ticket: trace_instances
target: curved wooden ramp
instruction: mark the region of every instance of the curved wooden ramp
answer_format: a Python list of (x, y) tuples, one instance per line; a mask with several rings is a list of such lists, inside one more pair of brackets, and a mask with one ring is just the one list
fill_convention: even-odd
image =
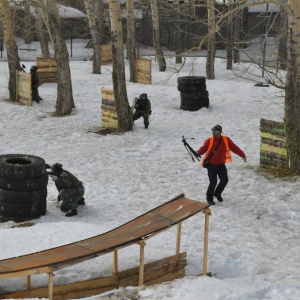
[[(68, 296), (56, 296), (56, 286), (54, 292), (53, 279), (53, 272), (90, 259), (112, 252), (114, 253), (114, 278), (119, 274), (117, 263), (118, 259), (117, 254), (117, 250), (131, 245), (136, 243), (140, 245), (140, 259), (141, 263), (138, 269), (138, 284), (143, 286), (145, 269), (144, 260), (144, 249), (146, 240), (178, 223), (176, 250), (176, 255), (178, 261), (186, 256), (180, 253), (180, 240), (181, 222), (202, 211), (205, 213), (206, 228), (204, 242), (204, 252), (203, 274), (206, 274), (208, 230), (208, 217), (210, 213), (208, 204), (185, 198), (183, 193), (175, 198), (124, 224), (106, 233), (90, 238), (73, 243), (58, 247), (22, 256), (0, 260), (0, 279), (23, 276), (27, 276), (27, 290), (30, 291), (30, 275), (42, 273), (49, 273), (48, 299), (68, 299)], [(0, 299), (12, 298), (13, 294), (0, 294)], [(117, 277), (117, 287), (120, 285)], [(23, 298), (18, 294), (17, 298)], [(66, 290), (63, 294), (67, 295)], [(75, 298), (73, 294), (71, 297)]]

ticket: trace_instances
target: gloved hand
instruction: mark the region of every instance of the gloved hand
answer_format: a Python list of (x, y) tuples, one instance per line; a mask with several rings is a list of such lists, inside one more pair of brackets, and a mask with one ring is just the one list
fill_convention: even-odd
[(247, 162), (247, 157), (246, 156), (243, 158), (244, 162)]
[(149, 113), (150, 116), (152, 114), (152, 110), (150, 110)]
[(54, 182), (57, 178), (58, 177), (54, 175), (50, 175), (51, 178)]

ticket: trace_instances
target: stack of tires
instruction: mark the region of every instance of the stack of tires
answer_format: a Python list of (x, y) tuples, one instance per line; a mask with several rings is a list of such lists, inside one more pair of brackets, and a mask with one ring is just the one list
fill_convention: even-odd
[(0, 155), (0, 221), (5, 222), (11, 220), (17, 222), (21, 222), (32, 219), (38, 218), (46, 213), (47, 183), (48, 185), (48, 174), (45, 167), (45, 161), (41, 158), (36, 156), (20, 154), (9, 154), (5, 155)]
[(180, 91), (181, 101), (180, 108), (184, 110), (195, 111), (200, 109), (204, 107), (208, 108), (209, 104), (209, 94), (206, 88), (206, 77), (202, 76), (186, 76), (182, 77), (178, 77), (177, 81), (178, 83), (178, 91)]

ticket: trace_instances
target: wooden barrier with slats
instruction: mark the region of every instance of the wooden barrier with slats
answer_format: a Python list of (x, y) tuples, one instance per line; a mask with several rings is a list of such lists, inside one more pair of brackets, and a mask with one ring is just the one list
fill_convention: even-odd
[(47, 83), (56, 83), (57, 81), (57, 67), (55, 58), (41, 58), (37, 57), (36, 60), (37, 72), (39, 76), (39, 78), (40, 84)]
[(261, 119), (260, 122), (261, 137), (260, 154), (260, 167), (267, 169), (288, 169), (288, 157), (286, 145), (286, 141), (284, 127), (284, 122), (278, 122), (270, 120)]
[(101, 89), (102, 95), (102, 103), (101, 107), (102, 115), (102, 127), (105, 128), (117, 128), (118, 126), (118, 122), (117, 113), (115, 105), (114, 94), (113, 90), (107, 89), (108, 88), (103, 88)]
[(152, 83), (152, 74), (151, 76), (152, 68), (152, 61), (151, 59), (143, 58), (138, 58), (136, 61), (136, 79), (137, 83), (150, 84)]

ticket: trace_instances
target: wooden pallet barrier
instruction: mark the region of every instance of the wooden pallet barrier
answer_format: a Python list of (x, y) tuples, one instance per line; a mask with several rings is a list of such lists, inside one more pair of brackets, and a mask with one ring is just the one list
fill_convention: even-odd
[[(26, 255), (0, 260), (0, 279), (6, 279), (15, 277), (26, 276), (26, 290), (7, 293), (1, 290), (0, 299), (33, 298), (47, 298), (53, 300), (61, 300), (87, 297), (120, 287), (150, 285), (160, 283), (185, 276), (186, 253), (180, 253), (181, 223), (187, 219), (202, 211), (205, 215), (204, 245), (203, 256), (203, 274), (207, 276), (208, 219), (211, 213), (208, 204), (186, 198), (181, 194), (167, 202), (128, 222), (106, 233), (73, 243), (50, 249)], [(54, 272), (108, 253), (113, 253), (113, 276), (88, 280), (61, 285), (54, 285)], [(177, 224), (176, 253), (172, 256), (168, 257), (146, 264), (144, 262), (144, 252), (147, 240), (159, 234)], [(124, 271), (118, 271), (118, 250), (135, 244), (140, 247), (140, 266)], [(30, 276), (36, 274), (47, 273), (49, 277), (48, 287), (33, 289), (30, 285)]]
[(101, 107), (102, 113), (102, 127), (105, 128), (117, 128), (118, 126), (117, 110), (116, 109), (114, 95), (114, 91), (106, 88), (102, 88), (101, 90), (102, 94), (102, 103)]
[(40, 84), (47, 83), (56, 83), (57, 81), (57, 67), (55, 58), (36, 58), (37, 73), (39, 74), (39, 78)]
[(136, 61), (136, 79), (137, 83), (150, 84), (152, 83), (152, 74), (151, 76), (152, 68), (152, 61), (151, 59), (143, 58), (138, 58)]
[(286, 141), (284, 127), (284, 122), (278, 122), (269, 120), (261, 119), (260, 122), (261, 137), (260, 154), (260, 167), (267, 169), (288, 169), (288, 158), (286, 145)]
[(108, 44), (106, 45), (101, 45), (100, 47), (101, 59), (101, 63), (103, 64), (107, 64), (112, 62), (112, 44)]
[(16, 76), (16, 101), (17, 101), (24, 105), (31, 106), (32, 106), (32, 100), (31, 81), (31, 75), (32, 74), (19, 71), (17, 71)]

